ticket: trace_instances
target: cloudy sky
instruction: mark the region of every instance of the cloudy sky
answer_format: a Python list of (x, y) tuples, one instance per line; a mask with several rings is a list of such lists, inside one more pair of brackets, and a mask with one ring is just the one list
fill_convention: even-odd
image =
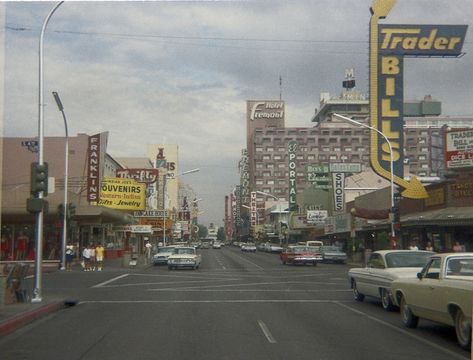
[[(180, 171), (198, 167), (202, 170), (185, 178), (203, 200), (199, 205), (204, 212), (199, 220), (205, 224), (211, 222), (222, 224), (224, 198), (238, 181), (237, 166), (241, 151), (245, 146), (245, 100), (278, 99), (280, 94), (279, 77), (282, 76), (282, 96), (286, 103), (286, 126), (309, 126), (321, 92), (339, 95), (346, 68), (355, 68), (358, 90), (368, 93), (368, 30), (371, 0), (300, 0), (288, 1), (268, 0), (264, 1), (85, 2), (67, 2), (60, 6), (49, 22), (44, 45), (45, 136), (62, 136), (64, 132), (62, 118), (50, 93), (58, 90), (66, 110), (70, 136), (80, 133), (93, 134), (104, 131), (110, 132), (108, 152), (114, 157), (145, 157), (147, 144), (174, 143), (179, 145)], [(396, 24), (470, 24), (464, 48), (466, 55), (457, 59), (407, 59), (405, 63), (405, 100), (419, 100), (428, 94), (443, 102), (443, 113), (447, 115), (473, 115), (473, 59), (472, 42), (473, 0), (399, 0), (385, 22)], [(45, 18), (55, 3), (49, 2), (3, 2), (6, 26), (3, 33), (5, 46), (5, 99), (3, 132), (5, 136), (36, 136), (38, 113), (38, 47), (40, 30)]]

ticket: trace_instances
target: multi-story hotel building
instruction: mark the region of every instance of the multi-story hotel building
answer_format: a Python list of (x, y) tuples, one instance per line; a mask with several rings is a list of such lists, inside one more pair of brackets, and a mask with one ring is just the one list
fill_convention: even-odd
[[(251, 115), (256, 103), (262, 108), (266, 108), (266, 103), (277, 103), (277, 101), (259, 102), (247, 101), (247, 144), (250, 172), (250, 186), (253, 191), (262, 191), (287, 200), (288, 188), (288, 164), (287, 145), (289, 141), (296, 140), (299, 146), (296, 158), (297, 192), (301, 193), (312, 185), (307, 180), (307, 165), (326, 164), (335, 162), (360, 163), (363, 169), (370, 169), (370, 130), (340, 120), (332, 114), (337, 113), (352, 118), (357, 121), (367, 123), (369, 118), (369, 102), (366, 96), (353, 90), (346, 90), (338, 97), (332, 97), (327, 93), (321, 94), (320, 107), (311, 120), (315, 127), (284, 127), (284, 118), (280, 121), (276, 121), (268, 114), (256, 124)], [(409, 174), (424, 178), (441, 176), (444, 170), (442, 153), (443, 149), (442, 127), (463, 128), (473, 127), (473, 117), (459, 117), (441, 116), (441, 103), (428, 96), (421, 101), (405, 103), (404, 108), (405, 123), (404, 128), (404, 152), (406, 168), (405, 174)], [(282, 110), (285, 104), (280, 101)]]

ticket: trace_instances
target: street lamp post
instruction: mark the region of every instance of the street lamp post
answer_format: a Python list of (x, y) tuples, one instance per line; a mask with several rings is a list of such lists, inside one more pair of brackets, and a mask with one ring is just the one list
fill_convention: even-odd
[(390, 176), (391, 208), (390, 212), (391, 214), (390, 218), (391, 226), (391, 235), (394, 240), (395, 237), (394, 221), (392, 211), (393, 213), (395, 205), (394, 196), (394, 176), (393, 165), (394, 161), (393, 156), (392, 145), (388, 137), (384, 133), (373, 127), (363, 123), (357, 121), (345, 116), (338, 114), (334, 113), (333, 115), (336, 117), (362, 127), (364, 127), (376, 132), (377, 133), (382, 136), (387, 143), (389, 148), (390, 156)]
[[(163, 197), (164, 201), (163, 206), (164, 209), (163, 214), (163, 245), (166, 246), (166, 216), (167, 218), (166, 211), (166, 190), (167, 178), (167, 174), (164, 175), (163, 193)], [(174, 178), (180, 177), (181, 176), (201, 171), (200, 170), (200, 168), (194, 168), (196, 169), (189, 170), (175, 176)]]
[(64, 190), (63, 223), (62, 243), (61, 250), (61, 270), (65, 270), (66, 255), (65, 254), (66, 249), (67, 229), (67, 223), (68, 201), (68, 168), (69, 148), (68, 127), (63, 105), (57, 92), (52, 92), (53, 95), (59, 110), (62, 114), (64, 122), (65, 130), (65, 160), (64, 183)]
[[(49, 21), (52, 16), (57, 9), (64, 1), (61, 1), (55, 5), (44, 20), (40, 36), (39, 49), (39, 102), (38, 106), (39, 110), (38, 127), (38, 165), (43, 167), (44, 163), (43, 149), (44, 147), (44, 115), (43, 92), (43, 46), (44, 34)], [(42, 261), (43, 253), (42, 249), (43, 243), (43, 224), (44, 216), (43, 209), (36, 214), (36, 231), (35, 246), (36, 250), (35, 265), (35, 274), (33, 296), (31, 303), (42, 302)], [(40, 191), (37, 196), (38, 199), (43, 199), (44, 195), (43, 191)]]

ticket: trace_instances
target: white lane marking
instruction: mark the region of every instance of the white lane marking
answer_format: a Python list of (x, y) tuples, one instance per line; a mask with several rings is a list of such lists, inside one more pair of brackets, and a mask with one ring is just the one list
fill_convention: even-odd
[(235, 256), (253, 265), (259, 269), (262, 270), (264, 270), (264, 268), (249, 260), (241, 256), (235, 254)]
[[(291, 281), (286, 281), (282, 282), (263, 282), (249, 283), (233, 284), (215, 285), (187, 287), (176, 287), (157, 289), (150, 289), (150, 291), (175, 290), (174, 289), (184, 290), (193, 289), (201, 289), (199, 290), (208, 289), (212, 289), (230, 287), (237, 287), (252, 286), (271, 285), (275, 285), (304, 284), (304, 285), (311, 284), (317, 284), (316, 282), (312, 282), (308, 283), (307, 282)], [(325, 285), (337, 285), (332, 283), (322, 283)]]
[(92, 288), (96, 288), (104, 286), (110, 283), (120, 279), (128, 276), (130, 274), (124, 274), (119, 276), (118, 276), (107, 281), (100, 283), (96, 285), (92, 286)]
[(305, 293), (310, 292), (308, 293), (313, 293), (324, 292), (322, 293), (331, 292), (344, 292), (351, 293), (353, 290), (330, 290), (326, 289), (322, 290), (300, 290), (284, 289), (280, 290), (272, 289), (201, 289), (195, 288), (197, 289), (179, 288), (169, 288), (165, 289), (147, 289), (147, 291), (161, 291), (165, 292), (169, 291), (188, 292), (250, 292), (254, 293), (259, 292), (270, 292)]
[(277, 342), (271, 333), (266, 325), (262, 320), (259, 320), (257, 321), (263, 333), (267, 339), (269, 343), (273, 343), (273, 344)]
[(455, 358), (464, 360), (466, 358), (460, 355), (441, 346), (433, 342), (411, 333), (411, 332), (393, 325), (389, 323), (367, 314), (361, 311), (355, 309), (349, 306), (338, 301), (334, 301), (334, 303), (357, 314), (358, 314), (378, 323), (390, 328), (391, 329), (410, 337), (416, 340), (445, 353), (450, 355), (450, 359)]
[(136, 283), (132, 283), (113, 285), (105, 286), (109, 288), (130, 287), (144, 286), (155, 285), (164, 285), (171, 284), (175, 285), (179, 284), (200, 283), (207, 283), (210, 281), (217, 282), (221, 281), (219, 282), (226, 281), (224, 282), (233, 281), (239, 281), (242, 279), (211, 279), (207, 280), (186, 280), (176, 281), (156, 282)]
[(88, 300), (80, 301), (79, 304), (188, 304), (213, 303), (211, 304), (220, 303), (246, 303), (264, 304), (271, 303), (339, 303), (343, 302), (352, 303), (353, 300), (340, 301), (336, 300), (316, 300), (312, 299), (306, 300), (297, 299), (293, 300), (279, 300), (275, 299), (271, 300), (262, 299), (264, 300), (250, 299), (245, 300), (128, 300)]

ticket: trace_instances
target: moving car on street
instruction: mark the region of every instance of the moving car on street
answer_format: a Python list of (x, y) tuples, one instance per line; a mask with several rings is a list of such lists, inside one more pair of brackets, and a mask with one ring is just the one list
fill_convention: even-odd
[(257, 249), (255, 244), (253, 243), (243, 243), (241, 246), (241, 251), (244, 252), (256, 252)]
[(280, 258), (283, 264), (290, 264), (294, 265), (299, 264), (309, 264), (315, 266), (317, 265), (317, 262), (322, 261), (322, 257), (319, 251), (314, 247), (305, 246), (299, 245), (290, 246), (283, 250), (280, 255)]
[(383, 250), (373, 252), (368, 259), (366, 267), (362, 268), (353, 268), (349, 270), (348, 275), (350, 285), (353, 291), (354, 300), (363, 301), (365, 296), (373, 297), (381, 300), (382, 305), (385, 310), (390, 311), (395, 309), (391, 292), (391, 283), (395, 280), (402, 278), (415, 278), (417, 273), (422, 269), (434, 253), (429, 251), (409, 250)]
[(157, 248), (157, 252), (154, 254), (152, 259), (153, 265), (166, 265), (168, 262), (168, 258), (173, 252), (175, 248), (175, 246), (166, 246), (164, 247), (159, 247)]
[(454, 326), (458, 342), (461, 347), (467, 350), (471, 348), (473, 285), (473, 253), (453, 253), (451, 254), (440, 254), (433, 256), (425, 267), (418, 273), (417, 278), (399, 279), (392, 282), (392, 290), (396, 304), (400, 307), (402, 320), (405, 326), (412, 328), (417, 326), (420, 317), (448, 325)]
[(197, 269), (200, 265), (201, 261), (201, 255), (197, 253), (197, 250), (193, 247), (175, 247), (173, 254), (168, 257), (168, 268), (169, 270), (188, 267), (193, 269)]
[(322, 256), (324, 262), (340, 263), (345, 264), (347, 259), (347, 254), (341, 250), (338, 246), (320, 246), (320, 252)]

